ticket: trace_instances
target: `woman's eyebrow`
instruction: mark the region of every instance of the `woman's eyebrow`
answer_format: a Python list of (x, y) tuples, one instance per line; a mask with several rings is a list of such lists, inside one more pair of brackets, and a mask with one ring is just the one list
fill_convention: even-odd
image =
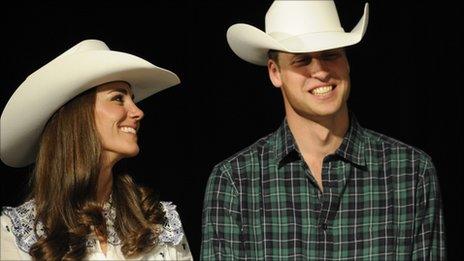
[[(120, 92), (124, 94), (124, 95), (128, 95), (128, 90), (125, 88), (114, 88), (116, 89), (112, 89), (109, 93), (116, 92)], [(130, 93), (131, 97), (133, 100), (135, 96), (134, 95), (131, 91)]]

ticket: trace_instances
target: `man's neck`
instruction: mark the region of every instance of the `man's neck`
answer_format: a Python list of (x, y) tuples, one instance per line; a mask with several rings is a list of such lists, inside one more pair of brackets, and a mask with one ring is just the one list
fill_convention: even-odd
[(341, 144), (344, 136), (348, 129), (349, 125), (349, 121), (348, 110), (346, 109), (332, 117), (322, 118), (315, 120), (308, 117), (303, 117), (295, 113), (287, 113), (287, 121), (300, 151), (303, 156), (315, 159), (322, 159), (326, 156), (335, 152)]

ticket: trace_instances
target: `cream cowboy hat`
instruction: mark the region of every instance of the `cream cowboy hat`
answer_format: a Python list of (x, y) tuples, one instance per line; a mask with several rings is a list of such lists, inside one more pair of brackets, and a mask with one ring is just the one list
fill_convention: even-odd
[(86, 40), (79, 43), (36, 71), (29, 76), (25, 80), (12, 95), (2, 113), (0, 120), (0, 158), (6, 164), (13, 167), (22, 167), (34, 162), (37, 151), (40, 136), (46, 123), (56, 110), (77, 95), (91, 88), (107, 82), (118, 81), (124, 81), (130, 84), (137, 102), (155, 93), (181, 82), (177, 75), (165, 69), (158, 67), (143, 59), (130, 54), (110, 50), (104, 42), (97, 40)]
[(267, 65), (267, 53), (270, 49), (274, 50), (292, 53), (301, 53), (321, 51), (331, 49), (353, 45), (359, 42), (362, 38), (366, 30), (368, 21), (368, 4), (366, 3), (364, 9), (364, 14), (352, 31), (348, 33), (341, 27), (335, 4), (332, 0), (297, 0), (293, 1), (285, 0), (276, 0), (270, 7), (265, 17), (265, 32), (262, 31), (250, 25), (241, 23), (233, 25), (227, 30), (227, 40), (234, 53), (244, 60), (257, 65)]

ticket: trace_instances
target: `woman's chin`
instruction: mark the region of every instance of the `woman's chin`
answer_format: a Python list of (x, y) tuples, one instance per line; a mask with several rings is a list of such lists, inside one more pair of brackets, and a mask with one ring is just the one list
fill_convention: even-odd
[(102, 157), (107, 159), (104, 161), (116, 162), (122, 159), (127, 158), (131, 158), (137, 156), (139, 152), (140, 151), (138, 146), (133, 146), (135, 147), (128, 149), (129, 148), (125, 148), (125, 150), (104, 150), (103, 153)]
[(123, 158), (131, 158), (137, 156), (139, 153), (139, 148), (137, 148), (139, 147), (135, 148), (132, 150), (128, 151), (125, 153), (124, 154)]

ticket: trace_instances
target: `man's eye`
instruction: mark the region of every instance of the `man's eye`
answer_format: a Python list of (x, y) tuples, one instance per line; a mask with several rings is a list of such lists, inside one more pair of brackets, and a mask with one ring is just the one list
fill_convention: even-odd
[(340, 58), (340, 54), (338, 53), (330, 53), (332, 54), (328, 54), (323, 57), (325, 60), (334, 60), (338, 58), (339, 56)]
[(297, 58), (295, 61), (295, 63), (300, 64), (307, 64), (311, 62), (311, 57), (300, 57), (302, 58)]

